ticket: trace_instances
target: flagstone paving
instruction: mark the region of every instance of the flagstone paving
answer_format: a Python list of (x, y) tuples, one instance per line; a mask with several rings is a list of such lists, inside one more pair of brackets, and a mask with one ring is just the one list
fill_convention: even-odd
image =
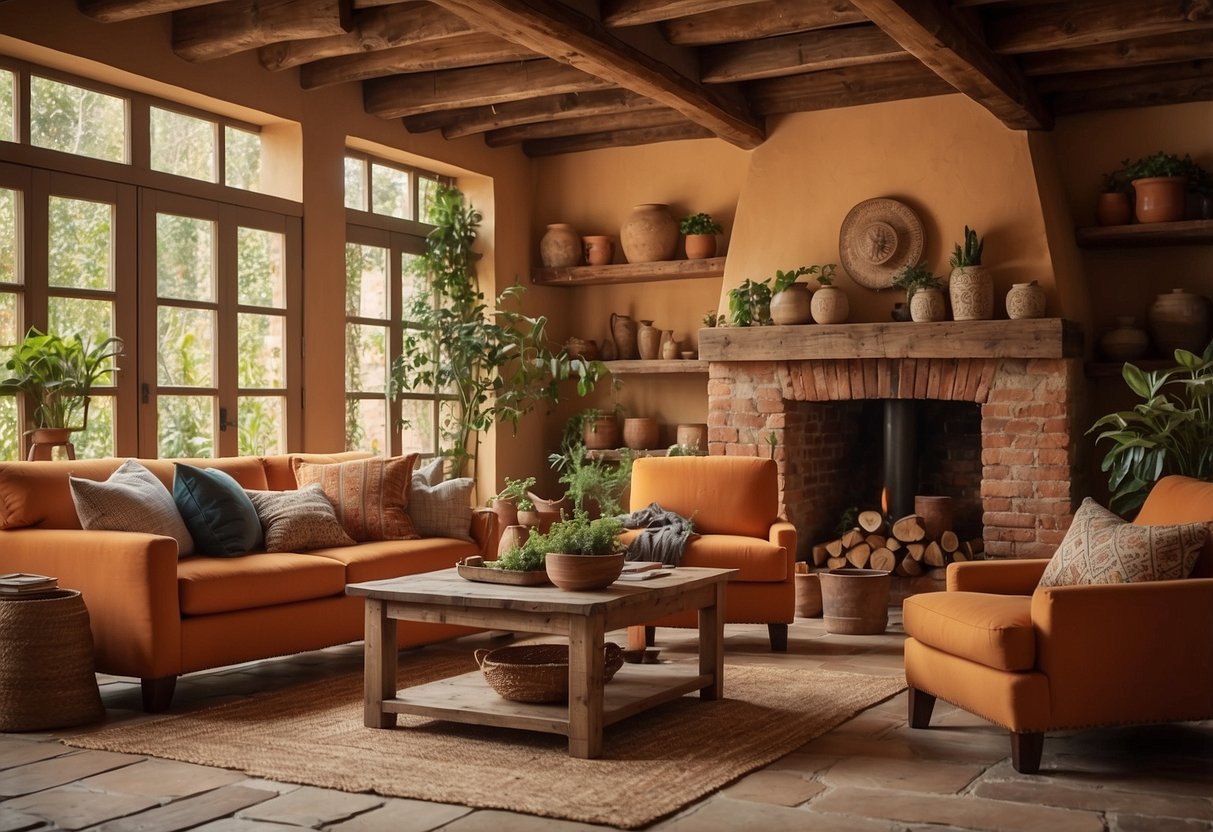
[[(927, 731), (907, 727), (905, 693), (866, 711), (797, 750), (650, 827), (651, 832), (835, 832), (958, 832), (962, 830), (1119, 832), (1213, 832), (1213, 722), (1131, 727), (1049, 735), (1040, 775), (1020, 775), (1010, 765), (1006, 733), (941, 701)], [(104, 725), (36, 734), (0, 734), (0, 832), (88, 829), (92, 832), (287, 832), (297, 828), (334, 832), (578, 832), (608, 828), (514, 813), (342, 792), (251, 778), (237, 772), (139, 756), (67, 748), (57, 738), (114, 724), (159, 719), (141, 712), (139, 688), (133, 680), (99, 675), (108, 718)], [(825, 633), (820, 619), (799, 620), (791, 626), (788, 654), (770, 654), (765, 626), (730, 625), (725, 632), (729, 663), (778, 664), (802, 669), (806, 686), (817, 668), (883, 676), (902, 673), (900, 609), (892, 609), (889, 632), (880, 636), (847, 637)], [(361, 645), (348, 645), (293, 657), (239, 665), (181, 678), (174, 702), (175, 711), (199, 708), (362, 668)], [(663, 658), (687, 658), (693, 654), (693, 633), (663, 628), (657, 632)], [(497, 641), (486, 634), (423, 650), (467, 650)]]

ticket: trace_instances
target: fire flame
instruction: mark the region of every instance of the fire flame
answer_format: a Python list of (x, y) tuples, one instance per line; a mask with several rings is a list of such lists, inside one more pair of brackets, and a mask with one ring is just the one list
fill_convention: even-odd
[(882, 514), (886, 516), (888, 515), (888, 491), (887, 487), (882, 487), (881, 498), (880, 497), (881, 503)]

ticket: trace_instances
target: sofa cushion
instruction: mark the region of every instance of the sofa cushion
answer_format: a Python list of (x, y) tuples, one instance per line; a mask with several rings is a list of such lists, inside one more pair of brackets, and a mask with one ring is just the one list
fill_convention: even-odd
[(173, 487), (173, 496), (179, 511), (194, 540), (195, 550), (202, 554), (224, 556), (245, 554), (261, 547), (263, 535), (256, 508), (239, 483), (230, 475), (219, 469), (205, 469), (178, 462)]
[[(1195, 522), (1213, 522), (1213, 482), (1207, 482), (1189, 477), (1175, 475), (1162, 478), (1154, 485), (1141, 509), (1133, 521), (1135, 525), (1170, 525)], [(1191, 573), (1191, 577), (1213, 577), (1213, 533), (1212, 531)]]
[(1042, 576), (1039, 587), (1119, 583), (1182, 579), (1189, 576), (1208, 537), (1209, 529), (1205, 523), (1191, 523), (1176, 525), (1137, 525), (1128, 523), (1090, 498), (1086, 498), (1076, 513), (1070, 527)]
[(247, 491), (248, 495), (255, 507), (262, 526), (265, 547), (268, 552), (297, 552), (320, 547), (352, 545), (354, 541), (344, 532), (331, 505), (319, 486), (313, 484), (291, 491)]
[(472, 478), (458, 478), (432, 485), (422, 482), (415, 474), (408, 506), (408, 513), (418, 534), (422, 537), (442, 537), (471, 542), (470, 529), (472, 516), (471, 497), (475, 484)]
[(257, 458), (263, 470), (266, 483), (260, 486), (244, 486), (264, 490), (292, 490), (298, 487), (295, 475), (295, 465), (300, 461), (319, 464), (330, 464), (353, 460), (370, 458), (372, 453), (360, 451), (348, 451), (329, 454), (301, 453), (274, 454)]
[(412, 480), (414, 489), (419, 485), (434, 486), (443, 482), (445, 473), (445, 458), (438, 455), (414, 470)]
[(445, 538), (426, 538), (410, 540), (374, 541), (346, 547), (312, 550), (308, 555), (330, 559), (345, 566), (347, 582), (377, 580), (451, 568), (465, 556), (479, 554), (477, 544), (460, 542)]
[(178, 563), (178, 586), (180, 607), (183, 615), (204, 615), (263, 607), (344, 594), (345, 568), (334, 560), (296, 553), (258, 553), (227, 558), (191, 557)]
[(689, 457), (653, 457), (638, 459), (633, 464), (629, 503), (631, 511), (637, 511), (655, 502), (665, 509), (691, 519), (697, 533), (739, 535), (767, 539), (771, 526), (778, 520), (779, 502), (777, 465), (773, 460), (748, 457)]
[(950, 591), (920, 593), (908, 597), (903, 604), (903, 622), (906, 633), (924, 644), (946, 653), (1003, 671), (1028, 671), (1035, 666), (1035, 635), (1031, 618), (1031, 596), (998, 595), (972, 592)]
[[(790, 580), (787, 574), (787, 556), (783, 547), (771, 543), (763, 538), (721, 534), (703, 534), (690, 538), (684, 550), (680, 566), (739, 569), (739, 573), (732, 577), (732, 581), (753, 581), (757, 582)], [(627, 530), (619, 538), (626, 546), (643, 530)]]
[(73, 476), (69, 477), (69, 488), (83, 529), (137, 532), (172, 537), (177, 540), (179, 557), (192, 554), (194, 545), (191, 535), (178, 510), (172, 495), (161, 480), (136, 460), (128, 459), (103, 482)]
[(300, 486), (317, 483), (332, 504), (345, 532), (356, 541), (417, 538), (417, 533), (407, 512), (412, 472), (418, 454), (384, 459), (379, 457), (333, 464), (315, 464), (303, 461), (296, 462), (296, 478)]

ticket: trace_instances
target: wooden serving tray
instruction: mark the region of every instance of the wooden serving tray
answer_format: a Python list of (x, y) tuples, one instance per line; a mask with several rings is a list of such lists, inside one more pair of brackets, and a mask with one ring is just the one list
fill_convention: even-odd
[(457, 563), (457, 571), (461, 578), (471, 581), (522, 586), (531, 586), (550, 585), (550, 581), (545, 570), (529, 571), (505, 570), (486, 567), (467, 566), (461, 563)]

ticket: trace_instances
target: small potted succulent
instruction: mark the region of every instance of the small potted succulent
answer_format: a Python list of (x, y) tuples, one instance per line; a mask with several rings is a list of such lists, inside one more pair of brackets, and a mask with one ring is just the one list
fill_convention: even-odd
[(993, 318), (993, 279), (981, 262), (984, 241), (977, 232), (966, 225), (964, 229), (964, 242), (956, 244), (949, 262), (953, 268), (948, 287), (954, 320), (987, 320)]
[(717, 243), (716, 235), (722, 233), (722, 227), (707, 213), (697, 213), (684, 217), (680, 222), (680, 230), (685, 236), (685, 251), (688, 259), (701, 259), (713, 257), (716, 253)]
[(1135, 195), (1135, 214), (1139, 223), (1169, 222), (1182, 220), (1184, 216), (1189, 165), (1177, 156), (1160, 151), (1129, 164), (1126, 159), (1124, 175), (1132, 184)]
[(942, 290), (942, 282), (927, 267), (925, 263), (905, 265), (894, 276), (892, 286), (905, 290), (912, 320), (916, 322), (926, 322), (941, 321), (946, 318), (946, 306)]
[(849, 316), (849, 300), (846, 294), (834, 284), (836, 264), (829, 263), (819, 266), (814, 266), (811, 270), (817, 270), (816, 277), (819, 288), (813, 292), (811, 304), (812, 319), (819, 324), (836, 324), (845, 323)]

